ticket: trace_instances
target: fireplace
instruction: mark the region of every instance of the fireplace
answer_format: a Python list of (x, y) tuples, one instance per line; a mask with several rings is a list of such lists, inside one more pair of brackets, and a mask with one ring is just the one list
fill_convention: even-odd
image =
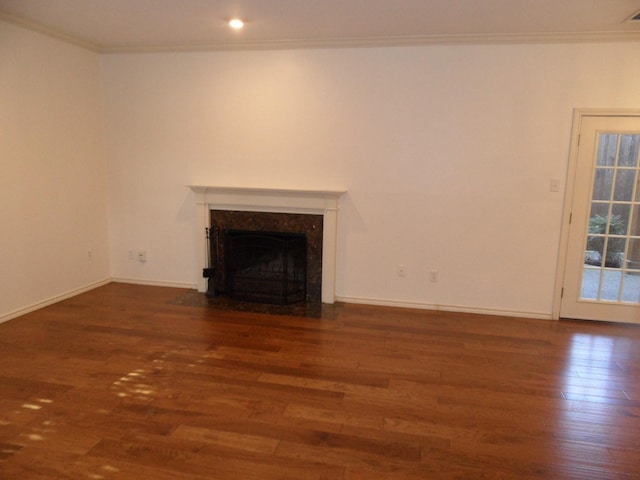
[(288, 305), (306, 300), (306, 276), (307, 246), (306, 235), (302, 234), (258, 231), (230, 230), (225, 234), (224, 246), (225, 256), (224, 272), (226, 279), (226, 295), (232, 298), (251, 302), (281, 304)]
[[(197, 211), (194, 240), (197, 269), (194, 274), (198, 291), (206, 292), (208, 288), (207, 279), (202, 277), (202, 269), (210, 266), (212, 258), (204, 232), (215, 227), (214, 212), (234, 212), (247, 214), (249, 227), (238, 224), (229, 227), (230, 229), (276, 231), (282, 233), (304, 233), (291, 227), (292, 223), (289, 219), (275, 229), (272, 220), (267, 220), (259, 229), (257, 225), (261, 222), (265, 222), (263, 213), (297, 215), (321, 221), (322, 228), (304, 227), (307, 238), (307, 299), (318, 299), (324, 303), (335, 303), (335, 275), (336, 271), (338, 207), (340, 198), (345, 192), (336, 190), (313, 190), (207, 186), (192, 185), (188, 187), (194, 192)], [(216, 282), (219, 273), (216, 269)], [(218, 245), (224, 244), (219, 240)]]

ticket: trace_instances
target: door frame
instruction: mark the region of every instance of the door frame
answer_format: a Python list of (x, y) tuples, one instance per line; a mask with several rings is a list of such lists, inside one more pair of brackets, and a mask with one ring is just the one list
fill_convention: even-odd
[(640, 109), (610, 109), (585, 108), (581, 109), (574, 109), (570, 147), (563, 209), (561, 233), (554, 292), (552, 315), (552, 320), (559, 320), (563, 289), (566, 270), (569, 241), (570, 221), (574, 196), (579, 147), (579, 138), (582, 127), (583, 119), (587, 117), (640, 117)]

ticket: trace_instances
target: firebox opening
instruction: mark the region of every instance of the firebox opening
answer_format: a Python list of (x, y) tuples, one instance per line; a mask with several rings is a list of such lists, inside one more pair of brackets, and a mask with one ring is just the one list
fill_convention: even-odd
[(241, 230), (228, 230), (225, 236), (225, 262), (226, 294), (235, 299), (254, 302), (281, 304), (290, 304), (304, 301), (306, 297), (307, 241), (305, 234), (273, 232), (261, 232)]
[[(212, 270), (209, 280), (209, 290), (206, 294), (210, 297), (231, 297), (227, 275), (228, 255), (226, 241), (229, 232), (242, 232), (254, 235), (264, 234), (271, 235), (274, 231), (276, 237), (290, 239), (295, 235), (305, 238), (306, 242), (305, 274), (306, 278), (305, 286), (306, 296), (302, 301), (312, 304), (322, 300), (323, 216), (314, 214), (223, 210), (210, 210), (210, 225), (209, 264)], [(275, 300), (267, 300), (265, 295), (257, 295), (251, 300), (255, 303), (275, 303)], [(299, 293), (293, 295), (289, 292), (287, 301), (291, 302)], [(238, 299), (236, 290), (234, 297)], [(276, 301), (282, 305), (282, 300)]]

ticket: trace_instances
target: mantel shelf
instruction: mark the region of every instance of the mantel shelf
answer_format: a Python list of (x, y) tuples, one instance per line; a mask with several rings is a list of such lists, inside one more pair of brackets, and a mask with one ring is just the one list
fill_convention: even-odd
[(327, 198), (338, 198), (347, 192), (344, 190), (319, 190), (297, 189), (258, 188), (250, 187), (211, 186), (193, 185), (187, 186), (196, 193), (202, 193), (239, 194), (252, 196), (255, 195), (296, 195)]

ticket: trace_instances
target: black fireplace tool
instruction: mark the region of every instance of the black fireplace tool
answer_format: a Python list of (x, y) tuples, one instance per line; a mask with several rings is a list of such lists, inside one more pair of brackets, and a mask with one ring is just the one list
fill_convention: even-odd
[(205, 232), (207, 241), (206, 256), (206, 261), (207, 267), (203, 268), (203, 277), (208, 279), (208, 287), (206, 292), (206, 296), (211, 297), (215, 296), (215, 286), (214, 269), (211, 263), (211, 242), (210, 229), (206, 227)]

